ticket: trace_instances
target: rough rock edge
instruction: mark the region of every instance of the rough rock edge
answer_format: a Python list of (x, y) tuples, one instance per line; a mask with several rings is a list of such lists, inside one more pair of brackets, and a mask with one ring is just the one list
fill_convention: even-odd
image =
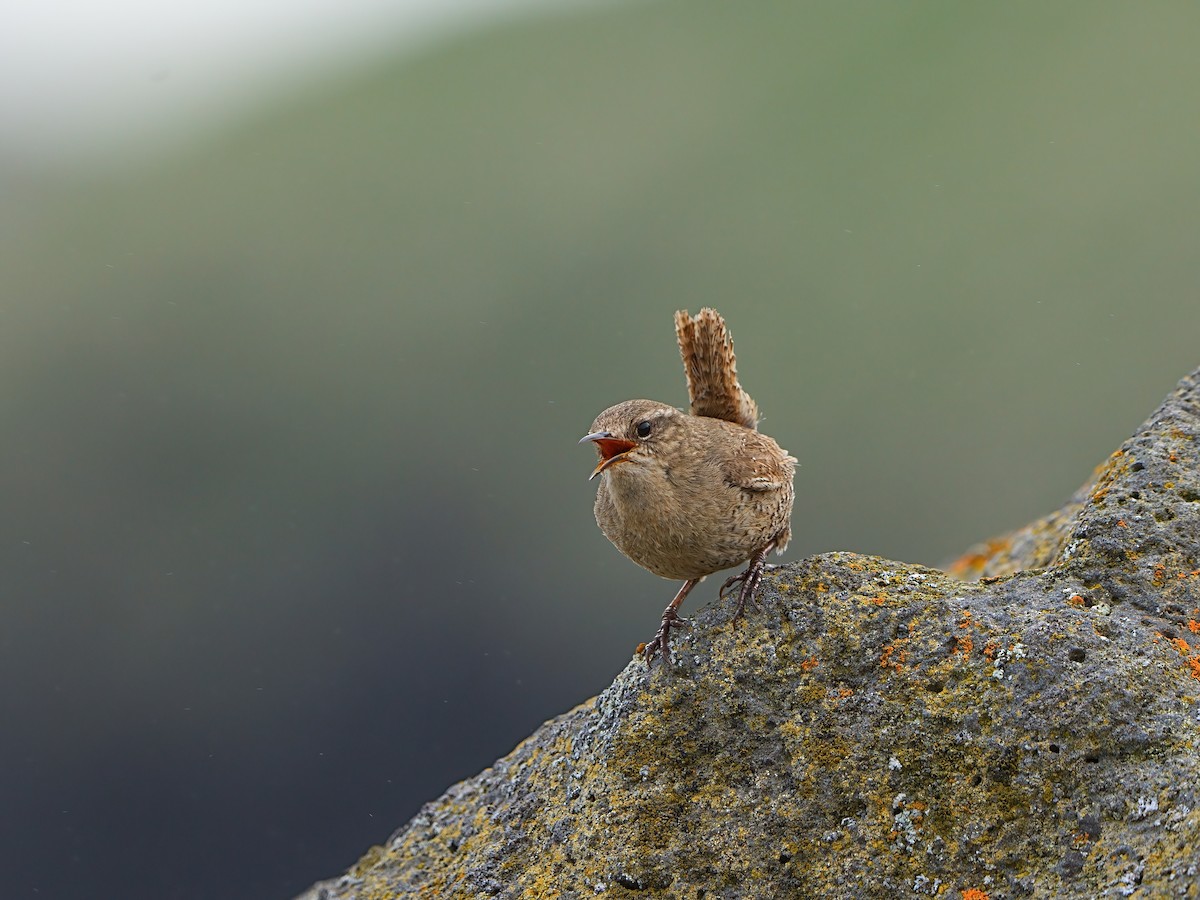
[(1200, 371), (1185, 380), (1061, 511), (1016, 533), (961, 571), (984, 575), (980, 582), (963, 583), (939, 571), (846, 553), (827, 554), (774, 570), (763, 583), (764, 610), (733, 627), (726, 606), (707, 606), (675, 646), (674, 672), (633, 661), (602, 694), (546, 724), (493, 767), (452, 787), (341, 877), (312, 887), (302, 900), (401, 897), (640, 897), (937, 896), (975, 900), (1015, 897), (1200, 896), (1200, 541), (1200, 378)]

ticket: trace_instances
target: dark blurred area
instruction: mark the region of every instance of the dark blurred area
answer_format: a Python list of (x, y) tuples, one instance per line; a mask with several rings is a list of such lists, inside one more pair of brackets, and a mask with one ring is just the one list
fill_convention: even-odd
[[(742, 381), (766, 414), (762, 427), (800, 460), (790, 559), (839, 548), (936, 565), (982, 539), (1055, 509), (1200, 360), (1200, 58), (1193, 47), (1200, 7), (1103, 3), (730, 6), (638, 3), (496, 27), (317, 88), (244, 126), (122, 175), (54, 176), (25, 166), (0, 173), (7, 199), (0, 209), (0, 529), (0, 863), (7, 897), (286, 898), (346, 867), (453, 782), (481, 770), (544, 721), (601, 690), (652, 631), (675, 586), (639, 570), (607, 544), (592, 520), (594, 452), (575, 444), (600, 409), (631, 396), (686, 403), (671, 313), (715, 305), (733, 329)], [(705, 583), (687, 609), (712, 601), (717, 587)]]

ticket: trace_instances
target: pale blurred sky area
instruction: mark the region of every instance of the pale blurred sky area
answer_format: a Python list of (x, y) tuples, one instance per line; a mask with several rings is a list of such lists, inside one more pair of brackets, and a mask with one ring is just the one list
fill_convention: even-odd
[(0, 3), (0, 162), (62, 165), (130, 163), (169, 148), (210, 129), (234, 122), (266, 103), (342, 70), (353, 69), (377, 57), (417, 49), (452, 34), (525, 12), (569, 12), (597, 4), (597, 0), (174, 0), (6, 0)]

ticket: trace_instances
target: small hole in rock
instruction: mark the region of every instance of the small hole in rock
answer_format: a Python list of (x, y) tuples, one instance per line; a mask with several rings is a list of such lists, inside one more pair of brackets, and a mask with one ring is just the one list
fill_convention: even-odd
[(1084, 761), (1088, 763), (1099, 763), (1099, 754), (1089, 754), (1084, 756)]
[(1086, 650), (1076, 647), (1069, 650), (1068, 655), (1069, 660), (1079, 663), (1083, 662), (1086, 657)]
[(972, 786), (979, 786), (982, 782), (982, 777), (977, 774), (972, 778), (971, 783)]
[(931, 681), (926, 684), (926, 690), (932, 693), (939, 693), (944, 689), (944, 685), (941, 681)]
[(779, 862), (785, 864), (791, 860), (791, 854), (785, 851), (780, 853), (778, 857)]
[(1060, 748), (1057, 744), (1051, 743), (1048, 748), (1050, 752), (1055, 753), (1060, 752)]

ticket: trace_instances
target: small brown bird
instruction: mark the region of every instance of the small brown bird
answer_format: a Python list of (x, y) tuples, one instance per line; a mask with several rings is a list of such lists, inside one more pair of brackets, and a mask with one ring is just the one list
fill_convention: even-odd
[(742, 615), (760, 580), (769, 550), (783, 551), (789, 541), (795, 460), (772, 439), (757, 431), (758, 408), (738, 382), (732, 340), (720, 315), (707, 307), (691, 318), (685, 310), (675, 313), (676, 332), (685, 367), (690, 398), (690, 414), (652, 400), (629, 400), (602, 411), (580, 443), (593, 442), (600, 456), (591, 477), (601, 476), (594, 509), (597, 522), (605, 536), (630, 559), (658, 576), (685, 582), (663, 613), (657, 633), (643, 651), (647, 665), (660, 650), (667, 665), (670, 661), (669, 636), (672, 627), (689, 625), (676, 611), (692, 588), (711, 573), (748, 561), (747, 569), (725, 581), (719, 594), (741, 581), (736, 618)]

